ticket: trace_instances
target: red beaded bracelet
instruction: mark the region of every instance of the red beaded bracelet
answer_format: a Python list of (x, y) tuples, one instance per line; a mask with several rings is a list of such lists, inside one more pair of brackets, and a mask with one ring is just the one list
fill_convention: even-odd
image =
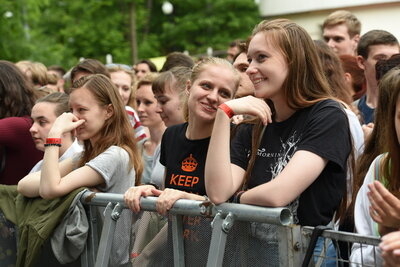
[(221, 104), (217, 107), (224, 111), (229, 118), (232, 118), (234, 116), (234, 112), (233, 111), (229, 106), (224, 103)]
[(46, 143), (44, 145), (45, 147), (50, 146), (57, 146), (61, 147), (61, 138), (46, 138)]

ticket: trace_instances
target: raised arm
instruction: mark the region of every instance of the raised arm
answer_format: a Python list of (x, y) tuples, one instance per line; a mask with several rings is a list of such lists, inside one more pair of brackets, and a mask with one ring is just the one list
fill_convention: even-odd
[[(230, 119), (226, 113), (221, 109), (218, 109), (216, 116), (207, 155), (205, 170), (205, 183), (207, 194), (211, 201), (217, 204), (222, 203), (229, 199), (239, 188), (244, 178), (245, 170), (238, 166), (230, 163)], [(234, 114), (247, 114), (257, 116), (266, 124), (271, 121), (271, 113), (269, 107), (264, 101), (251, 96), (233, 100), (224, 103), (233, 111)]]
[[(89, 167), (85, 166), (78, 169), (65, 175), (61, 171), (58, 164), (59, 150), (59, 146), (47, 146), (45, 149), (41, 174), (39, 191), (41, 198), (50, 199), (62, 196), (81, 186), (94, 186), (102, 183), (103, 180), (99, 173)], [(85, 122), (84, 120), (78, 120), (78, 118), (71, 113), (64, 113), (57, 118), (49, 132), (48, 138), (60, 138), (65, 133), (73, 131)]]

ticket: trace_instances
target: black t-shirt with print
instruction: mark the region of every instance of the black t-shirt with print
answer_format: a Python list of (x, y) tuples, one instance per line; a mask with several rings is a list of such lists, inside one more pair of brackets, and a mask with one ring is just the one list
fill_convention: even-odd
[[(301, 225), (317, 226), (329, 224), (345, 192), (347, 163), (347, 159), (351, 149), (351, 139), (347, 117), (340, 104), (332, 100), (324, 100), (310, 107), (298, 111), (288, 119), (282, 122), (273, 122), (266, 127), (261, 143), (258, 149), (256, 160), (248, 184), (249, 189), (269, 181), (277, 176), (287, 164), (296, 151), (303, 150), (317, 154), (328, 161), (327, 165), (317, 179), (294, 201), (289, 205), (294, 215), (294, 222)], [(251, 150), (252, 130), (252, 125), (243, 125), (231, 143), (231, 162), (246, 170)], [(281, 188), (283, 194), (286, 188)]]
[[(186, 138), (185, 134), (188, 124), (184, 123), (167, 128), (163, 135), (161, 144), (160, 163), (166, 167), (165, 188), (171, 188), (188, 192), (200, 195), (206, 195), (204, 180), (204, 170), (207, 152), (210, 138), (195, 140), (190, 140)], [(183, 216), (183, 235), (185, 250), (185, 260), (187, 266), (194, 266), (193, 262), (198, 266), (205, 266), (207, 262), (208, 249), (211, 238), (211, 222), (209, 218), (205, 218), (201, 216)], [(172, 248), (165, 251), (165, 255), (166, 261), (165, 266), (173, 266), (172, 237), (172, 224), (169, 222), (168, 227), (169, 234), (168, 239), (168, 248)]]
[(167, 128), (162, 138), (161, 146), (160, 163), (166, 167), (165, 188), (171, 188), (205, 196), (204, 170), (207, 152), (210, 138), (195, 140), (190, 140), (186, 138), (185, 134), (188, 124), (184, 123)]

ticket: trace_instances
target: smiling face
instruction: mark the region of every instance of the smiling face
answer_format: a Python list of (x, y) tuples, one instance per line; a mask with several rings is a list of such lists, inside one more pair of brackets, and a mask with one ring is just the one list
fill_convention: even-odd
[(325, 27), (323, 30), (323, 38), (328, 45), (333, 51), (339, 55), (355, 55), (356, 50), (359, 38), (359, 35), (357, 34), (352, 37), (349, 36), (348, 28), (346, 24), (342, 23), (343, 24), (339, 24), (329, 27)]
[(165, 86), (166, 88), (162, 94), (155, 94), (155, 98), (157, 99), (157, 112), (160, 114), (161, 118), (167, 127), (185, 122), (182, 107), (183, 103), (181, 103), (180, 96), (178, 92), (174, 87), (176, 86), (176, 81), (174, 78), (169, 84)]
[(149, 84), (144, 84), (137, 89), (136, 94), (136, 99), (137, 109), (138, 115), (142, 125), (150, 128), (156, 126), (160, 125), (162, 122), (160, 115), (157, 111), (157, 101), (152, 91), (152, 86)]
[(235, 78), (234, 72), (226, 66), (222, 65), (209, 64), (205, 66), (190, 86), (190, 81), (188, 84), (189, 97), (188, 98), (189, 118), (195, 118), (203, 121), (210, 122), (214, 121), (217, 109), (219, 105), (233, 98), (233, 96), (236, 89)]
[(115, 85), (116, 86), (121, 97), (123, 101), (124, 105), (127, 105), (130, 99), (131, 93), (131, 88), (132, 80), (131, 76), (127, 73), (123, 71), (118, 71), (114, 72), (110, 72), (111, 80)]
[(31, 116), (33, 123), (29, 131), (30, 131), (32, 137), (36, 147), (39, 150), (44, 151), (44, 144), (51, 128), (53, 124), (57, 117), (55, 111), (58, 105), (54, 103), (45, 102), (41, 102), (36, 104), (32, 109)]
[(278, 48), (268, 38), (268, 34), (261, 32), (255, 34), (249, 44), (247, 56), (250, 64), (246, 72), (250, 79), (253, 83), (256, 97), (267, 99), (273, 99), (275, 97), (284, 95), (283, 94), (282, 86), (288, 75), (288, 66), (284, 57)]
[(76, 129), (76, 135), (79, 140), (90, 140), (93, 145), (98, 139), (100, 135), (100, 132), (104, 125), (106, 120), (112, 115), (106, 106), (100, 106), (94, 95), (90, 91), (84, 87), (73, 90), (70, 96), (69, 105), (70, 103), (71, 111), (78, 119), (86, 120), (81, 126)]

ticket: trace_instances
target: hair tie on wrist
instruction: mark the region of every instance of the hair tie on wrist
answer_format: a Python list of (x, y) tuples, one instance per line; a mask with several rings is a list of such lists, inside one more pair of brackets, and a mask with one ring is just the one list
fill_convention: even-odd
[(232, 118), (234, 116), (234, 112), (233, 111), (229, 106), (224, 103), (221, 104), (217, 107), (224, 111), (229, 118)]
[(61, 147), (61, 138), (46, 138), (46, 141), (44, 145), (45, 147), (52, 146), (56, 146)]
[(233, 200), (233, 201), (231, 202), (236, 203), (240, 204), (240, 199), (243, 194), (245, 191), (240, 191), (238, 192), (234, 195)]

